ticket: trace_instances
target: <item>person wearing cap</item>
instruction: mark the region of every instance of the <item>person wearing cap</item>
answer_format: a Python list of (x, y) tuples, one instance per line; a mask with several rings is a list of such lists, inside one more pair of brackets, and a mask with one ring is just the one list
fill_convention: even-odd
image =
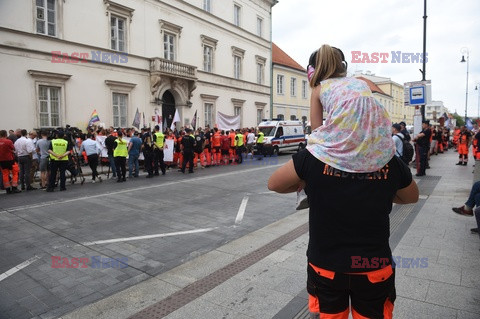
[(193, 159), (194, 155), (194, 150), (196, 145), (195, 138), (192, 133), (192, 129), (186, 128), (188, 129), (185, 129), (186, 134), (183, 137), (181, 142), (183, 154), (183, 160), (182, 167), (180, 171), (185, 174), (185, 169), (188, 161), (189, 165), (189, 173), (193, 173), (194, 161)]
[(48, 192), (53, 192), (54, 190), (57, 174), (58, 169), (60, 176), (60, 191), (66, 191), (66, 177), (65, 173), (68, 165), (69, 159), (69, 155), (72, 145), (65, 140), (64, 137), (65, 135), (63, 131), (59, 131), (57, 134), (57, 138), (52, 140), (48, 152), (50, 155), (51, 168), (51, 172), (49, 178), (48, 186), (46, 190)]
[(123, 137), (123, 132), (119, 130), (117, 132), (118, 136), (116, 140), (115, 139), (114, 157), (117, 174), (117, 182), (126, 182), (126, 160), (128, 153), (128, 145), (127, 141)]
[(459, 157), (459, 162), (455, 165), (460, 165), (467, 166), (468, 160), (469, 147), (471, 140), (471, 133), (467, 130), (465, 126), (460, 127), (460, 132), (458, 140), (458, 148), (457, 146)]
[(420, 168), (416, 175), (417, 177), (426, 175), (426, 173), (428, 154), (430, 142), (431, 132), (429, 122), (427, 119), (422, 122), (422, 130), (414, 139), (418, 146), (418, 150), (420, 162)]
[(395, 154), (397, 157), (402, 158), (403, 154), (403, 141), (401, 140), (405, 139), (404, 135), (401, 132), (401, 128), (400, 124), (393, 124), (392, 127), (392, 138), (395, 144), (396, 151)]

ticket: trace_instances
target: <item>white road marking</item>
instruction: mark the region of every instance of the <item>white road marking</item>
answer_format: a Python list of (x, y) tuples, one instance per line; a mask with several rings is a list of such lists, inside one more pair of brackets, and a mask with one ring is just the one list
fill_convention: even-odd
[(1, 274), (0, 275), (0, 282), (5, 279), (22, 269), (28, 266), (40, 258), (39, 256), (35, 256), (31, 258), (12, 268), (5, 272)]
[(139, 191), (155, 188), (168, 186), (183, 183), (189, 183), (218, 177), (222, 177), (261, 170), (273, 167), (278, 167), (284, 164), (275, 164), (277, 165), (264, 166), (256, 168), (242, 170), (219, 174), (215, 175), (211, 175), (176, 181), (167, 182), (155, 185), (151, 185), (126, 189), (115, 191), (94, 195), (84, 196), (70, 199), (47, 202), (46, 203), (30, 205), (19, 206), (11, 208), (3, 209), (0, 213), (11, 212), (9, 213), (28, 209), (44, 207), (59, 204), (67, 203), (84, 200), (100, 197), (104, 197), (114, 195)]
[(419, 195), (419, 199), (428, 199), (429, 196), (427, 195)]
[(139, 240), (157, 238), (174, 236), (205, 232), (211, 231), (216, 229), (219, 227), (215, 227), (213, 228), (197, 229), (195, 230), (183, 231), (168, 233), (148, 235), (132, 237), (120, 238), (106, 240), (102, 240), (89, 242), (84, 242), (79, 245), (88, 246), (103, 244), (106, 244), (120, 242)]
[(247, 196), (245, 196), (242, 201), (240, 206), (235, 220), (235, 224), (238, 224), (242, 222), (246, 208), (246, 206), (248, 202), (249, 197)]

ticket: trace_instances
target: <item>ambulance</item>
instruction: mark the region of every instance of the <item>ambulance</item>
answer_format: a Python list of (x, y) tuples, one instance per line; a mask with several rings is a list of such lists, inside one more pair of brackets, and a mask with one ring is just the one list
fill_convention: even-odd
[(275, 120), (263, 120), (258, 126), (259, 131), (264, 132), (264, 150), (266, 155), (277, 155), (282, 152), (287, 151), (298, 151), (306, 147), (306, 142), (304, 128), (301, 121), (286, 121), (274, 119)]

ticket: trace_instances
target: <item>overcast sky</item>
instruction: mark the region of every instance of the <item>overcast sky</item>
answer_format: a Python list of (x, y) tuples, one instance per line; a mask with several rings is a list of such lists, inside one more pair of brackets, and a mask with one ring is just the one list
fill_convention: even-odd
[[(299, 63), (305, 67), (312, 52), (325, 43), (342, 49), (349, 65), (348, 72), (353, 74), (356, 70), (369, 71), (380, 76), (388, 77), (400, 84), (423, 79), (420, 70), (423, 63), (391, 63), (391, 51), (400, 51), (408, 53), (423, 53), (423, 0), (364, 0), (360, 1), (350, 0), (327, 1), (323, 0), (280, 0), (273, 8), (273, 41), (283, 50)], [(477, 117), (480, 83), (480, 0), (427, 0), (427, 48), (426, 79), (432, 81), (432, 100), (442, 100), (451, 113), (456, 111), (463, 116), (465, 111), (465, 102), (467, 67), (466, 63), (460, 63), (463, 47), (468, 47), (469, 53), (468, 116)], [(352, 51), (389, 53), (388, 63), (352, 63)], [(479, 90), (475, 90), (477, 84)]]

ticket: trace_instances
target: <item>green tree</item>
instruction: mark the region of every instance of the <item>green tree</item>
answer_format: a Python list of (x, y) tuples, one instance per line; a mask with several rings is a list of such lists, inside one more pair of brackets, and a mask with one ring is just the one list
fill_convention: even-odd
[(456, 124), (457, 126), (461, 126), (465, 125), (465, 121), (463, 117), (459, 115), (455, 112), (453, 115), (453, 116), (456, 120)]

